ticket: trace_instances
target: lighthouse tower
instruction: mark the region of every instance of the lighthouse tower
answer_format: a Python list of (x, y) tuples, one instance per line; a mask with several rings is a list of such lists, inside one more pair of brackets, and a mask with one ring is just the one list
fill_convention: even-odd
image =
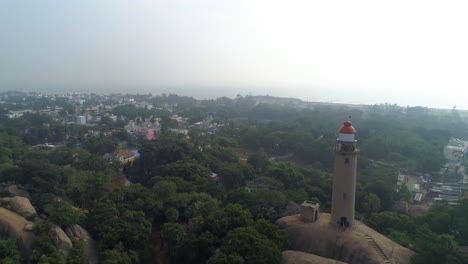
[(336, 142), (335, 151), (335, 158), (331, 212), (331, 223), (336, 224), (343, 227), (347, 227), (352, 225), (354, 219), (355, 203), (356, 179), (357, 156), (358, 154), (357, 142), (355, 138), (356, 131), (349, 120), (343, 123), (344, 124), (339, 131), (339, 136)]

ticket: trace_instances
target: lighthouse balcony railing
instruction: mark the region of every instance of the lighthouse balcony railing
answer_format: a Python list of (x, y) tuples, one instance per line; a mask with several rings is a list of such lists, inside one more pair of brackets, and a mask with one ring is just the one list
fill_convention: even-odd
[(337, 142), (335, 145), (335, 150), (339, 152), (346, 153), (350, 153), (357, 152), (358, 150), (358, 146), (356, 142), (342, 143), (344, 142)]

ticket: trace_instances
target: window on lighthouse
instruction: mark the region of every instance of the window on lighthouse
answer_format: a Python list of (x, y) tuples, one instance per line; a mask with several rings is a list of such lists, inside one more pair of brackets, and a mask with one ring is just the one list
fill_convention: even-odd
[(349, 164), (349, 158), (346, 158), (345, 160), (345, 164)]

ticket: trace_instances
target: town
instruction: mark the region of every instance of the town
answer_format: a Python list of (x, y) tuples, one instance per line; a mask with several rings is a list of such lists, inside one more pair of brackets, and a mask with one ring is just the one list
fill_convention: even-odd
[[(62, 94), (3, 92), (0, 96), (1, 124), (0, 205), (0, 223), (17, 242), (23, 260), (84, 259), (89, 263), (122, 259), (122, 252), (134, 258), (131, 263), (219, 263), (239, 255), (244, 261), (258, 256), (261, 261), (248, 263), (294, 263), (298, 255), (316, 260), (320, 256), (351, 263), (363, 263), (363, 259), (350, 254), (336, 255), (331, 247), (322, 252), (305, 249), (306, 245), (299, 243), (293, 229), (307, 222), (310, 228), (300, 233), (325, 234), (314, 228), (333, 223), (328, 213), (339, 220), (339, 228), (332, 232), (349, 232), (342, 238), (362, 246), (361, 252), (373, 261), (406, 263), (411, 259), (433, 259), (427, 240), (445, 241), (447, 233), (451, 242), (466, 245), (468, 240), (463, 221), (467, 216), (459, 211), (466, 206), (467, 174), (467, 111), (452, 109), (434, 109), (383, 104), (377, 105), (341, 104), (321, 102), (306, 102), (298, 99), (251, 95), (203, 100), (172, 94)], [(359, 148), (359, 161), (355, 164), (354, 184), (348, 184), (349, 173), (337, 174), (337, 160), (341, 160), (341, 150), (348, 137), (339, 135), (344, 141), (336, 145), (338, 124), (355, 124), (357, 140), (352, 149)], [(270, 250), (259, 256), (257, 248), (233, 249), (226, 241), (244, 244), (246, 232)], [(463, 258), (465, 248), (456, 246), (448, 254)], [(342, 205), (339, 201), (342, 193), (353, 193), (351, 201)], [(364, 245), (350, 238), (353, 232), (365, 235)], [(445, 219), (454, 219), (448, 225)]]
[[(171, 95), (154, 96), (150, 94), (146, 95), (112, 94), (107, 95), (89, 94), (52, 94), (7, 92), (0, 95), (0, 103), (3, 107), (3, 113), (10, 118), (17, 118), (26, 113), (44, 114), (64, 125), (78, 127), (85, 138), (78, 139), (76, 135), (69, 134), (59, 138), (44, 138), (35, 142), (34, 149), (52, 149), (59, 146), (72, 144), (78, 147), (84, 143), (83, 139), (95, 137), (105, 137), (117, 141), (114, 146), (108, 148), (109, 152), (103, 153), (106, 159), (118, 161), (124, 164), (134, 161), (139, 155), (138, 148), (144, 141), (157, 139), (161, 133), (162, 127), (176, 134), (183, 135), (186, 139), (190, 139), (189, 131), (194, 131), (210, 134), (216, 133), (225, 124), (214, 122), (212, 115), (199, 115), (195, 119), (177, 115), (184, 106), (180, 107), (178, 99), (189, 105), (195, 103), (196, 99)], [(404, 167), (400, 169), (397, 185), (397, 192), (404, 183), (413, 196), (412, 205), (430, 205), (444, 200), (452, 204), (463, 198), (463, 192), (468, 190), (468, 175), (464, 174), (463, 158), (468, 148), (468, 141), (451, 138), (442, 151), (447, 161), (440, 170), (441, 177), (437, 177), (437, 181), (432, 181), (431, 174), (419, 175), (408, 175)], [(255, 103), (272, 103), (280, 105), (287, 105), (302, 108), (311, 106), (311, 104), (297, 99), (265, 97), (255, 97)], [(409, 204), (396, 204), (396, 207), (407, 212), (410, 208)], [(461, 175), (460, 179), (444, 177), (444, 175)], [(415, 206), (415, 212), (422, 210), (420, 206)], [(352, 108), (364, 108), (357, 105)], [(383, 161), (376, 161), (377, 166)]]

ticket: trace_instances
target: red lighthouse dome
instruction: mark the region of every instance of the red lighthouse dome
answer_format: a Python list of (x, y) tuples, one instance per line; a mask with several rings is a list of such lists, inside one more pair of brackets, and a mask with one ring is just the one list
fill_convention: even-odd
[(344, 134), (356, 134), (356, 130), (355, 129), (352, 125), (351, 120), (350, 122), (349, 120), (344, 122), (343, 127), (340, 128), (339, 133)]

